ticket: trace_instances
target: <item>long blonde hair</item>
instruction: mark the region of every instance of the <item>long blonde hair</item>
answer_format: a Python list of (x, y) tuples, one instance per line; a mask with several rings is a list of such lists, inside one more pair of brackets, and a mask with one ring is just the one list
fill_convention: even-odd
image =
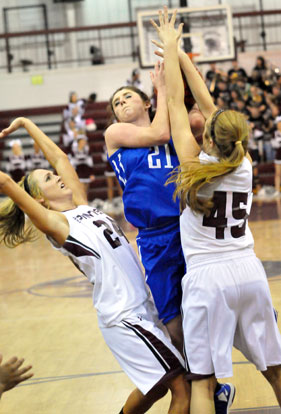
[(249, 128), (244, 115), (238, 112), (230, 110), (220, 111), (215, 112), (212, 117), (212, 121), (207, 123), (204, 133), (206, 142), (211, 138), (215, 144), (213, 148), (212, 154), (218, 158), (219, 162), (207, 163), (200, 163), (198, 159), (189, 161), (180, 165), (175, 173), (169, 178), (168, 182), (175, 182), (177, 187), (175, 192), (175, 196), (180, 195), (181, 201), (181, 208), (183, 209), (187, 203), (194, 212), (201, 213), (209, 215), (213, 204), (212, 199), (198, 197), (198, 192), (205, 184), (213, 182), (213, 179), (230, 173), (236, 169), (241, 163), (247, 151)]
[[(38, 234), (35, 228), (31, 225), (26, 226), (26, 221), (24, 212), (16, 205), (12, 199), (6, 198), (0, 205), (0, 243), (4, 243), (6, 246), (11, 248), (28, 241), (33, 241), (37, 239)], [(22, 178), (18, 183), (21, 188), (25, 189), (24, 182), (26, 177), (26, 182), (28, 183), (29, 191), (28, 191), (33, 198), (39, 198), (42, 194), (36, 182), (32, 178), (32, 172), (27, 176)]]

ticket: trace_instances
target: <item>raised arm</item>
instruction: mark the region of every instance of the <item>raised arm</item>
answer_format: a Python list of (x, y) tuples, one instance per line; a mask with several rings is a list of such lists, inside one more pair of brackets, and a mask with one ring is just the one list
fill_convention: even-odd
[(187, 111), (184, 102), (184, 87), (181, 74), (178, 53), (178, 43), (182, 29), (182, 23), (177, 30), (174, 27), (176, 16), (176, 12), (175, 10), (169, 22), (167, 7), (164, 7), (164, 16), (160, 10), (159, 13), (159, 26), (154, 22), (152, 22), (158, 33), (160, 39), (163, 43), (166, 85), (168, 108), (170, 120), (173, 141), (175, 146), (180, 163), (197, 156), (200, 152), (200, 148), (196, 142), (191, 130)]
[(45, 157), (52, 166), (61, 177), (63, 181), (73, 192), (73, 197), (77, 205), (78, 204), (87, 204), (87, 199), (83, 185), (80, 182), (75, 170), (72, 166), (66, 154), (42, 131), (30, 120), (23, 117), (15, 119), (8, 128), (4, 129), (0, 134), (0, 138), (3, 138), (22, 127), (25, 128), (28, 133), (38, 145), (44, 154)]
[(183, 71), (188, 84), (194, 98), (200, 110), (205, 118), (206, 119), (217, 109), (215, 105), (208, 89), (204, 81), (195, 67), (190, 58), (183, 50), (179, 49), (178, 52), (180, 65)]
[[(180, 65), (188, 84), (194, 98), (200, 110), (205, 118), (206, 119), (217, 109), (214, 103), (206, 84), (196, 69), (188, 55), (181, 49), (178, 42), (178, 53)], [(163, 43), (152, 41), (158, 48), (163, 49)], [(154, 53), (160, 57), (164, 57), (163, 53), (159, 49)]]
[[(122, 119), (117, 123), (112, 124), (106, 131), (105, 135), (105, 139), (109, 156), (121, 147), (128, 147), (132, 148), (166, 144), (170, 138), (170, 132), (169, 119), (166, 98), (166, 92), (164, 72), (164, 66), (158, 62), (156, 63), (154, 72), (150, 73), (153, 86), (157, 89), (157, 106), (155, 115), (153, 120), (151, 123), (148, 114), (148, 109), (151, 105), (149, 101), (145, 103), (146, 113), (139, 113), (135, 119), (125, 122)], [(113, 109), (116, 101), (113, 98)]]

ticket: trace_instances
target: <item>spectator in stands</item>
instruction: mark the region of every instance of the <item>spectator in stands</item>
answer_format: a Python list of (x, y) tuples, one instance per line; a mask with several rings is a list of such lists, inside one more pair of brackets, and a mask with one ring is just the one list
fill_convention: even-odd
[(85, 110), (85, 102), (83, 99), (79, 99), (77, 93), (75, 92), (70, 92), (68, 105), (66, 109), (64, 109), (63, 114), (64, 121), (67, 122), (71, 119), (75, 124), (76, 128), (80, 129), (85, 127), (85, 121), (83, 118)]
[(33, 153), (30, 154), (28, 159), (27, 160), (27, 168), (30, 172), (31, 171), (35, 169), (46, 169), (50, 168), (48, 161), (45, 159), (44, 155), (40, 149), (40, 148), (36, 142), (32, 140), (33, 148)]
[(13, 179), (14, 181), (18, 182), (25, 174), (26, 168), (27, 170), (27, 165), (25, 157), (22, 148), (22, 144), (20, 139), (15, 139), (10, 141), (10, 145), (12, 152), (12, 153), (9, 157), (9, 161), (7, 167), (7, 171)]
[(230, 98), (229, 107), (230, 109), (238, 111), (238, 101), (242, 99), (242, 97), (238, 89), (236, 88), (234, 88), (230, 90)]
[(78, 135), (85, 135), (85, 128), (84, 130), (85, 123), (80, 125), (76, 123), (74, 118), (70, 118), (64, 121), (64, 129), (65, 133), (62, 136), (62, 141), (64, 148), (65, 152), (68, 153), (71, 151), (71, 146), (74, 140), (77, 139)]
[(228, 78), (231, 83), (236, 83), (237, 79), (242, 79), (246, 82), (248, 79), (247, 73), (246, 72), (244, 68), (240, 67), (240, 66), (237, 60), (233, 60), (235, 61), (232, 61), (232, 68), (228, 70)]
[(71, 146), (71, 153), (70, 160), (72, 164), (76, 171), (80, 181), (84, 184), (86, 193), (88, 192), (89, 184), (95, 180), (95, 177), (93, 167), (94, 166), (93, 159), (89, 152), (89, 147), (86, 135), (78, 134), (74, 140)]
[(217, 68), (216, 64), (217, 63), (213, 62), (211, 63), (210, 64), (210, 68), (207, 72), (205, 78), (205, 79), (207, 86), (211, 93), (213, 93), (215, 89), (216, 85), (216, 83), (220, 80), (226, 81), (227, 79), (227, 73), (225, 72), (221, 69)]
[(97, 98), (97, 93), (93, 92), (89, 94), (88, 99), (88, 103), (90, 104), (96, 102)]
[(245, 101), (249, 98), (250, 92), (250, 88), (251, 86), (249, 82), (244, 80), (243, 78), (237, 78), (236, 82), (235, 83), (235, 87), (239, 93)]
[(244, 99), (243, 101), (243, 98), (239, 98), (241, 99), (237, 99), (235, 103), (237, 107), (237, 111), (241, 112), (247, 117), (249, 117), (249, 112), (246, 107), (246, 103)]
[(262, 114), (262, 113), (259, 108), (260, 107), (252, 107), (248, 106), (247, 108), (249, 111), (249, 121), (253, 124), (253, 128), (262, 131), (262, 125), (264, 121)]
[(225, 97), (218, 96), (216, 100), (216, 107), (217, 105), (218, 109), (222, 109), (225, 110), (229, 108), (229, 101), (224, 98)]
[(274, 136), (272, 143), (275, 150), (274, 167), (275, 165), (275, 188), (274, 197), (280, 197), (281, 174), (281, 116), (279, 116), (275, 119), (275, 123), (277, 128), (275, 131)]
[(140, 76), (140, 72), (138, 68), (136, 68), (132, 71), (131, 76), (131, 78), (126, 80), (126, 85), (130, 86), (134, 86), (143, 91), (144, 90), (144, 86), (141, 81)]
[(258, 108), (261, 113), (263, 113), (266, 111), (267, 107), (266, 101), (265, 98), (263, 91), (255, 85), (251, 85), (250, 89), (250, 93), (248, 98), (247, 101), (247, 106), (250, 108), (255, 107), (253, 108)]
[(272, 118), (268, 118), (270, 119), (264, 119), (264, 123), (263, 121), (262, 126), (263, 137), (262, 135), (263, 147), (264, 161), (269, 162), (273, 162), (274, 158), (274, 150), (272, 146), (272, 140), (274, 136), (275, 128), (274, 123)]
[(265, 90), (266, 88), (264, 81), (266, 74), (267, 69), (266, 62), (263, 56), (258, 56), (256, 59), (256, 63), (251, 73), (251, 83), (259, 87), (260, 89)]
[(219, 79), (216, 83), (215, 89), (214, 90), (213, 95), (215, 98), (216, 101), (218, 97), (222, 98), (225, 102), (226, 104), (226, 108), (228, 108), (230, 103), (231, 97), (229, 89), (228, 84), (226, 81)]
[[(278, 108), (279, 114), (281, 111), (281, 88), (279, 84), (278, 83), (274, 83), (271, 88), (271, 91), (267, 93), (266, 94), (266, 100), (268, 105), (275, 104)], [(277, 116), (280, 114), (276, 115)]]
[(78, 96), (76, 92), (70, 92), (69, 98), (68, 111), (69, 109), (70, 116), (74, 118), (76, 122), (79, 122), (83, 115), (84, 115), (85, 109), (85, 101), (82, 99), (78, 98)]

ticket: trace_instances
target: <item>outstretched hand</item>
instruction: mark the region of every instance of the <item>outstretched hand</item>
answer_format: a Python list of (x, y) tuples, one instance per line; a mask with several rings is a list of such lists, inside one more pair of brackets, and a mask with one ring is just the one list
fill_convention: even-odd
[(0, 353), (0, 396), (3, 391), (7, 391), (13, 388), (20, 383), (32, 377), (34, 373), (27, 373), (32, 367), (31, 365), (21, 368), (21, 367), (25, 359), (18, 359), (17, 357), (13, 357), (5, 363), (1, 365), (2, 361), (2, 356)]
[(19, 117), (20, 118), (16, 118), (10, 125), (10, 126), (4, 129), (0, 132), (0, 138), (4, 138), (13, 132), (17, 130), (21, 127), (23, 126), (23, 118)]
[[(182, 30), (183, 26), (183, 23), (180, 24), (176, 30), (175, 25), (177, 10), (174, 10), (169, 22), (168, 8), (164, 6), (164, 13), (160, 9), (158, 13), (159, 15), (159, 26), (155, 21), (151, 19), (150, 21), (157, 31), (159, 38), (162, 43), (158, 41), (152, 40), (155, 45), (161, 49), (163, 49), (165, 43), (174, 42), (174, 41), (178, 43), (181, 37)], [(155, 54), (163, 58), (163, 52), (159, 51), (155, 51)]]
[(164, 64), (163, 61), (161, 64), (158, 60), (155, 64), (154, 69), (155, 70), (150, 72), (150, 76), (153, 86), (158, 90), (163, 86), (165, 86)]

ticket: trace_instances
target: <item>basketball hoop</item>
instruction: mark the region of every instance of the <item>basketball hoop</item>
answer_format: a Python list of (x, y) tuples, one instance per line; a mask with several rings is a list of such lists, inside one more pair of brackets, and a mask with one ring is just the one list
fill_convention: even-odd
[(195, 53), (189, 52), (187, 54), (191, 60), (192, 62), (193, 60), (193, 58), (201, 55), (199, 53)]

